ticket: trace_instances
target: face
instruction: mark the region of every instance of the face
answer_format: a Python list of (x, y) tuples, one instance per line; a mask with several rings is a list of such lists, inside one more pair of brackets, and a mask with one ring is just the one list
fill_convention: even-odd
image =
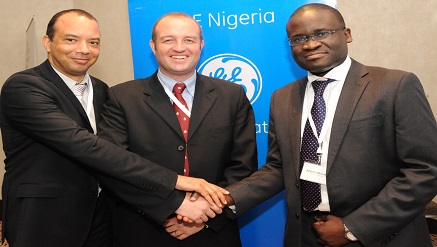
[(160, 20), (155, 28), (156, 36), (156, 41), (151, 40), (150, 43), (151, 48), (155, 55), (160, 69), (163, 74), (177, 81), (183, 81), (193, 75), (197, 64), (200, 58), (200, 54), (204, 44), (200, 37), (200, 29), (196, 22), (190, 18), (169, 16)]
[[(327, 38), (319, 41), (313, 41), (310, 37), (305, 44), (291, 47), (292, 55), (296, 63), (302, 68), (322, 77), (333, 68), (341, 64), (346, 59), (348, 52), (347, 42), (348, 43), (352, 42), (352, 39), (350, 29), (346, 29), (337, 31)], [(341, 28), (343, 24), (337, 19), (335, 14), (327, 10), (310, 10), (298, 14), (289, 19), (286, 28), (289, 39), (291, 37), (302, 35), (312, 35), (321, 31), (331, 31)]]
[(99, 55), (100, 49), (100, 32), (97, 22), (84, 16), (80, 16), (75, 13), (66, 13), (58, 18), (54, 26), (55, 32), (52, 42), (46, 34), (43, 39), (43, 44), (48, 54), (48, 59), (52, 66), (68, 77), (78, 82), (82, 80), (87, 71), (96, 61)]

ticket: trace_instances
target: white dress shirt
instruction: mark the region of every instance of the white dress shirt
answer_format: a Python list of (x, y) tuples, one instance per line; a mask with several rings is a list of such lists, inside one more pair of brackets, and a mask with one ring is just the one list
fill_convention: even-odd
[[(86, 73), (82, 81), (81, 82), (77, 82), (74, 80), (68, 77), (56, 69), (52, 66), (54, 70), (61, 78), (71, 90), (73, 86), (77, 83), (87, 83), (87, 86), (84, 91), (82, 97), (82, 99), (78, 99), (82, 105), (85, 110), (89, 120), (94, 133), (95, 134), (97, 133), (97, 129), (94, 110), (93, 103), (93, 88), (92, 83), (90, 77), (88, 73)], [(90, 104), (87, 103), (90, 102)]]
[[(325, 133), (324, 136), (320, 136), (322, 143), (322, 149), (321, 166), (326, 168), (328, 155), (330, 137), (334, 116), (339, 98), (344, 84), (344, 82), (351, 65), (351, 58), (348, 56), (343, 63), (329, 71), (324, 77), (319, 77), (308, 72), (308, 83), (307, 83), (302, 111), (301, 134), (301, 138), (302, 138), (306, 122), (310, 113), (310, 110), (313, 104), (314, 98), (314, 90), (311, 83), (316, 80), (334, 79), (335, 80), (327, 85), (323, 95), (326, 105), (326, 114), (321, 134)], [(322, 201), (316, 210), (329, 212), (330, 210), (329, 200), (327, 188), (327, 185), (321, 184), (321, 197)]]

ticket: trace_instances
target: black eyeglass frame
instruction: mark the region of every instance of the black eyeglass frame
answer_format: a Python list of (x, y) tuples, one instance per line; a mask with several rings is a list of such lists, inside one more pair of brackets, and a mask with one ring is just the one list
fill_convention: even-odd
[(310, 38), (314, 41), (320, 41), (328, 38), (332, 36), (332, 34), (333, 34), (339, 31), (344, 30), (347, 28), (345, 27), (341, 27), (339, 28), (334, 30), (328, 31), (320, 31), (313, 35), (309, 35), (305, 36), (306, 35), (295, 36), (288, 39), (288, 44), (292, 47), (298, 46), (300, 45), (304, 45), (309, 39)]

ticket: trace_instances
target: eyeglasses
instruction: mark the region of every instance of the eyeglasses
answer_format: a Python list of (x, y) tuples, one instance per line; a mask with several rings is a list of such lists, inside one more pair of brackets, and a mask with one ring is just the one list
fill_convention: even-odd
[(335, 30), (329, 31), (320, 31), (313, 35), (303, 36), (305, 35), (299, 36), (295, 36), (288, 39), (288, 42), (291, 47), (297, 46), (305, 44), (308, 40), (310, 38), (314, 41), (320, 41), (330, 37), (333, 34), (341, 30), (344, 30), (345, 28), (346, 27), (342, 27), (340, 28)]

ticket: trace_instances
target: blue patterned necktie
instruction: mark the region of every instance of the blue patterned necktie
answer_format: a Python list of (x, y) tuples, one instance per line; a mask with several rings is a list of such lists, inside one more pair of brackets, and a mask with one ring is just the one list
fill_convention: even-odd
[[(311, 114), (318, 136), (320, 133), (325, 119), (326, 111), (326, 105), (323, 97), (323, 93), (328, 83), (334, 81), (333, 79), (329, 79), (326, 81), (315, 80), (312, 84), (314, 91), (314, 101), (311, 110)], [(301, 147), (300, 158), (301, 170), (305, 161), (314, 163), (314, 162), (318, 161), (317, 149), (319, 144), (317, 138), (312, 131), (309, 120), (307, 119), (304, 130)], [(313, 211), (321, 203), (320, 184), (304, 180), (301, 180), (301, 186), (302, 190), (301, 195), (303, 208), (307, 211)]]

